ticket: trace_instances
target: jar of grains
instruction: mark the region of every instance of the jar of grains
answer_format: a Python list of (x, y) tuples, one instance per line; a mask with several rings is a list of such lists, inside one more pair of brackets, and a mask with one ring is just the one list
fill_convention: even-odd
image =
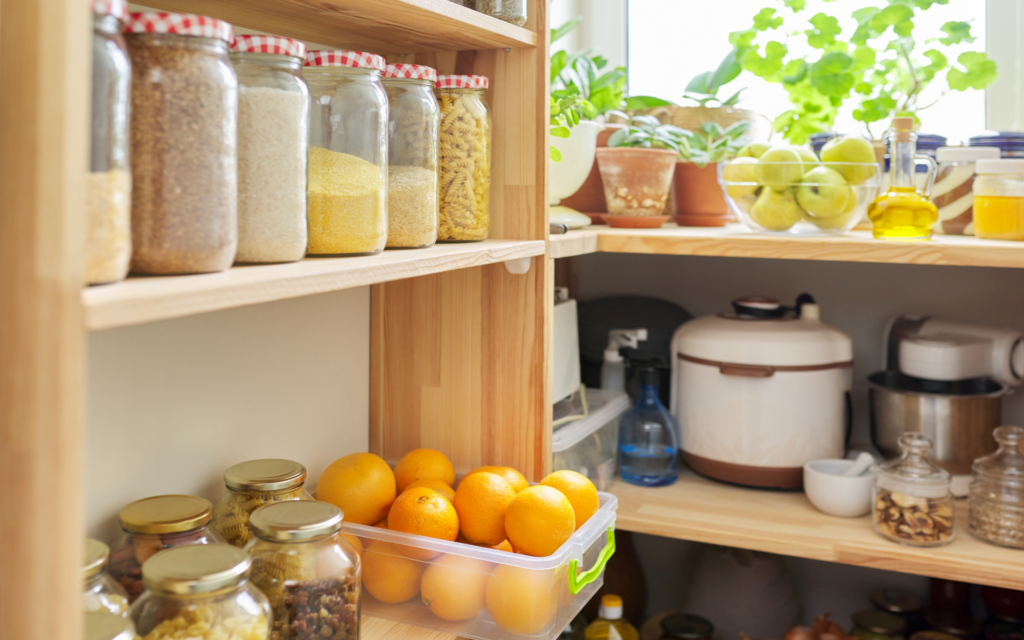
[(85, 278), (88, 285), (118, 281), (127, 276), (131, 254), (131, 176), (129, 164), (129, 106), (131, 71), (122, 30), (122, 23), (126, 10), (126, 0), (93, 0), (94, 19), (93, 24), (90, 165), (86, 186), (86, 219)]
[(387, 133), (388, 116), (387, 97), (380, 82), (380, 75), (385, 67), (384, 59), (376, 54), (348, 51), (309, 51), (305, 71), (311, 94), (309, 153), (309, 240), (308, 253), (315, 255), (367, 255), (379, 253), (384, 249), (387, 237)]
[(234, 261), (244, 263), (296, 262), (305, 255), (307, 243), (307, 173), (309, 94), (302, 72), (305, 56), (305, 45), (298, 41), (273, 36), (241, 35), (234, 38), (230, 56), (239, 84), (238, 131), (238, 248)]
[(329, 503), (316, 501), (294, 501), (263, 506), (252, 514), (251, 525), (256, 539), (247, 548), (253, 560), (252, 582), (269, 598), (273, 615), (273, 638), (295, 640), (358, 640), (360, 608), (360, 560), (358, 554), (340, 533), (343, 515), (339, 508)]
[(228, 543), (241, 548), (252, 539), (249, 523), (250, 514), (261, 506), (272, 502), (313, 499), (303, 488), (307, 473), (304, 466), (296, 462), (280, 459), (263, 459), (239, 463), (227, 469), (224, 475), (224, 482), (228, 490), (214, 505), (212, 526)]
[(129, 602), (133, 602), (143, 593), (142, 566), (146, 560), (163, 549), (192, 544), (203, 545), (224, 544), (223, 537), (208, 528), (212, 517), (212, 504), (203, 498), (185, 495), (162, 495), (148, 498), (133, 502), (121, 509), (119, 516), (122, 533), (112, 547), (108, 573), (123, 586), (129, 595)]
[(976, 161), (977, 176), (973, 185), (973, 207), (974, 233), (976, 237), (984, 239), (1009, 240), (1020, 241), (1024, 240), (1024, 159), (993, 159)]
[(105, 543), (92, 539), (86, 539), (85, 546), (85, 553), (82, 571), (84, 586), (82, 598), (82, 609), (86, 612), (107, 612), (127, 617), (129, 607), (128, 596), (123, 587), (109, 576), (105, 571), (109, 557), (110, 549)]
[(874, 527), (879, 534), (894, 541), (915, 546), (936, 546), (949, 543), (954, 538), (954, 500), (951, 490), (951, 475), (925, 457), (933, 444), (920, 433), (904, 433), (899, 440), (901, 457), (880, 465), (873, 491)]
[(223, 271), (231, 266), (237, 246), (237, 79), (228, 58), (228, 45), (232, 39), (232, 27), (226, 22), (196, 15), (146, 12), (129, 14), (126, 24), (126, 39), (132, 66), (131, 159), (134, 187), (132, 194), (132, 271), (150, 274), (178, 274)]
[(84, 627), (83, 640), (137, 640), (134, 624), (126, 615), (118, 615), (103, 611), (86, 611), (84, 615)]
[(383, 83), (389, 101), (388, 147), (388, 229), (387, 248), (419, 248), (432, 246), (437, 239), (438, 225), (438, 149), (440, 113), (433, 89), (437, 79), (436, 71), (430, 67), (406, 64), (391, 64), (385, 69)]
[(971, 485), (969, 499), (969, 530), (976, 536), (984, 540), (1009, 547), (1024, 548), (1024, 428), (1013, 426), (1000, 426), (992, 433), (999, 446), (995, 453), (976, 459), (973, 465), (974, 476)]
[(489, 80), (483, 76), (450, 75), (439, 77), (435, 90), (441, 109), (441, 121), (439, 154), (440, 172), (440, 219), (438, 240), (444, 242), (480, 241), (487, 238), (489, 226), (490, 158), (491, 136), (490, 114), (483, 97)]
[(142, 569), (146, 592), (132, 606), (131, 617), (142, 640), (270, 640), (271, 615), (268, 600), (249, 580), (252, 561), (244, 551), (228, 545), (190, 545), (160, 552), (148, 560)]
[(527, 20), (527, 13), (526, 0), (476, 0), (476, 10), (485, 14), (499, 19), (517, 26), (523, 26)]

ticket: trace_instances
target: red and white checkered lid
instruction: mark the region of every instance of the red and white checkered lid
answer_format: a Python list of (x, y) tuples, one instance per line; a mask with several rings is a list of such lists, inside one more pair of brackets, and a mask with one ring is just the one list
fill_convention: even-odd
[(306, 58), (305, 44), (299, 41), (283, 37), (259, 35), (237, 35), (231, 45), (232, 52), (277, 54), (301, 58)]
[(231, 44), (233, 38), (232, 26), (224, 21), (208, 17), (191, 14), (182, 14), (159, 12), (133, 12), (128, 14), (125, 24), (125, 33), (162, 33), (212, 38), (216, 38)]
[(437, 73), (435, 69), (427, 66), (410, 64), (388, 64), (383, 76), (385, 78), (428, 80), (435, 83), (437, 79)]
[(310, 67), (337, 66), (370, 69), (384, 72), (386, 66), (384, 58), (380, 55), (364, 52), (333, 50), (314, 50), (307, 53), (305, 66)]
[(479, 89), (487, 89), (489, 85), (488, 77), (476, 75), (442, 75), (438, 77), (436, 88), (456, 88)]
[(124, 19), (127, 9), (127, 0), (91, 0), (94, 14), (101, 15), (110, 15), (115, 17), (120, 20)]

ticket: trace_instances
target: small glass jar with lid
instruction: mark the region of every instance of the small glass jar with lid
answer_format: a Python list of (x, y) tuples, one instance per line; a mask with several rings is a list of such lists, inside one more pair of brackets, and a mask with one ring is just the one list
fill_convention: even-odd
[(115, 614), (105, 611), (86, 611), (84, 615), (84, 629), (83, 640), (137, 640), (134, 623), (127, 617), (127, 612), (123, 614)]
[(527, 11), (526, 0), (476, 0), (476, 10), (487, 15), (494, 17), (517, 26), (523, 26), (527, 20)]
[(406, 64), (388, 64), (382, 82), (389, 100), (388, 153), (388, 229), (387, 248), (420, 248), (432, 246), (437, 239), (438, 225), (438, 156), (440, 110), (432, 89), (438, 77), (434, 69), (426, 66)]
[(129, 607), (128, 595), (124, 588), (104, 571), (111, 551), (106, 544), (100, 541), (92, 539), (86, 539), (85, 546), (85, 554), (82, 572), (84, 587), (82, 597), (82, 604), (84, 612), (98, 612), (103, 611), (122, 616), (127, 616)]
[(305, 76), (311, 94), (309, 141), (308, 216), (309, 242), (307, 252), (312, 255), (371, 255), (382, 252), (387, 242), (387, 186), (388, 100), (380, 81), (386, 63), (380, 55), (350, 51), (309, 51), (306, 57)]
[(252, 561), (243, 550), (223, 545), (191, 545), (162, 551), (146, 561), (142, 569), (146, 592), (131, 607), (131, 617), (139, 634), (147, 640), (217, 640), (228, 638), (235, 640), (270, 640), (271, 613), (267, 598), (249, 580)]
[(214, 505), (212, 528), (218, 532), (228, 543), (240, 548), (253, 539), (249, 524), (250, 515), (259, 507), (272, 502), (313, 499), (304, 488), (307, 473), (305, 467), (297, 462), (283, 459), (261, 459), (239, 463), (227, 469), (224, 474), (224, 481), (227, 491)]
[(954, 538), (954, 500), (951, 490), (951, 475), (925, 457), (933, 445), (926, 437), (918, 433), (904, 433), (899, 440), (901, 456), (880, 466), (873, 492), (873, 520), (875, 529), (880, 535), (900, 543), (917, 546), (936, 546), (946, 544)]
[(255, 538), (247, 548), (253, 560), (252, 582), (270, 599), (275, 637), (303, 640), (328, 637), (334, 640), (357, 640), (359, 636), (360, 596), (360, 560), (358, 554), (340, 533), (343, 515), (339, 508), (329, 503), (317, 501), (294, 501), (263, 506), (252, 514), (251, 525)]
[(862, 640), (903, 640), (906, 632), (906, 623), (901, 617), (887, 612), (875, 610), (865, 610), (852, 614), (853, 627), (849, 634)]
[(972, 190), (976, 175), (976, 161), (999, 158), (999, 150), (991, 147), (941, 147), (936, 152), (938, 168), (931, 196), (932, 201), (938, 209), (938, 219), (934, 226), (934, 233), (954, 235), (974, 235)]
[(981, 539), (1007, 547), (1024, 548), (1024, 428), (1013, 426), (1001, 426), (992, 433), (998, 444), (998, 450), (994, 453), (977, 459), (973, 464), (973, 480), (971, 484), (968, 504), (969, 508), (968, 526), (971, 533)]
[(987, 239), (1024, 241), (1024, 159), (999, 159), (997, 160), (979, 160), (976, 164), (977, 176), (973, 185), (973, 207), (974, 235), (979, 238)]
[(224, 544), (223, 538), (209, 527), (213, 511), (211, 503), (203, 498), (186, 495), (163, 495), (138, 500), (122, 508), (119, 514), (121, 533), (111, 550), (108, 572), (127, 591), (130, 602), (134, 602), (144, 591), (142, 565), (152, 556), (164, 549), (191, 544), (203, 545)]
[(907, 633), (910, 634), (926, 628), (924, 621), (923, 608), (920, 599), (913, 593), (903, 589), (895, 588), (886, 588), (871, 594), (870, 599), (875, 609), (896, 615), (903, 619), (907, 626)]
[(472, 242), (486, 240), (489, 229), (489, 203), (491, 156), (491, 119), (484, 95), (490, 83), (485, 76), (443, 75), (438, 78), (435, 91), (441, 111), (439, 159), (440, 169), (440, 217), (438, 242)]

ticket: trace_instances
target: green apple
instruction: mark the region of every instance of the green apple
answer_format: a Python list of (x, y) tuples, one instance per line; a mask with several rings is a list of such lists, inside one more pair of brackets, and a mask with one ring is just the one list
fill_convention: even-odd
[(825, 166), (819, 166), (807, 172), (796, 190), (796, 194), (799, 205), (810, 215), (824, 218), (838, 216), (846, 210), (851, 194), (851, 190), (843, 176), (833, 169)]
[(773, 189), (764, 189), (751, 209), (749, 213), (752, 219), (763, 228), (774, 231), (785, 231), (804, 218), (804, 213), (797, 202), (793, 189), (786, 189), (782, 191), (777, 191)]
[(846, 208), (841, 214), (830, 217), (823, 217), (807, 216), (807, 220), (818, 228), (825, 230), (836, 230), (841, 229), (846, 226), (851, 226), (852, 218), (859, 218), (858, 201), (856, 190), (850, 188), (850, 197)]
[(772, 146), (770, 144), (761, 142), (754, 142), (756, 143), (751, 143), (745, 146), (737, 153), (737, 157), (751, 157), (757, 159)]
[(755, 168), (755, 174), (759, 183), (778, 191), (782, 191), (795, 184), (800, 182), (803, 176), (803, 164), (800, 156), (792, 147), (778, 146), (770, 149), (761, 155)]
[(797, 152), (804, 164), (803, 169), (805, 173), (820, 165), (820, 161), (811, 148), (801, 146), (793, 147), (793, 149)]
[(876, 172), (876, 158), (874, 149), (869, 141), (862, 138), (850, 136), (831, 139), (821, 150), (821, 160), (826, 163), (871, 163), (871, 166), (845, 166), (839, 165), (835, 167), (851, 185), (860, 184), (873, 177)]
[(756, 159), (752, 157), (738, 157), (724, 165), (722, 172), (723, 181), (730, 183), (746, 183), (744, 184), (728, 184), (725, 188), (727, 194), (736, 201), (754, 197), (758, 187), (755, 171)]

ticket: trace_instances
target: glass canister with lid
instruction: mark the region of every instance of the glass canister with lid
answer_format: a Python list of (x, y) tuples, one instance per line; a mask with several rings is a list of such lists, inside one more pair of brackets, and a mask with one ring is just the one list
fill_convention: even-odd
[(163, 495), (138, 500), (121, 509), (119, 516), (122, 532), (111, 551), (108, 573), (127, 591), (131, 603), (143, 593), (142, 565), (152, 556), (164, 549), (191, 544), (206, 545), (224, 543), (223, 538), (209, 527), (212, 517), (212, 504), (203, 498), (186, 495)]
[(931, 198), (938, 210), (938, 219), (934, 226), (934, 233), (956, 235), (973, 235), (973, 186), (976, 174), (976, 164), (977, 160), (996, 159), (1000, 156), (998, 149), (986, 147), (941, 147), (936, 152), (938, 168)]
[(880, 535), (900, 543), (917, 546), (938, 546), (950, 542), (954, 536), (954, 500), (951, 490), (951, 475), (925, 457), (932, 446), (931, 442), (920, 433), (906, 433), (899, 438), (901, 456), (880, 466), (873, 492), (874, 511), (873, 516), (874, 527)]
[(311, 98), (309, 141), (308, 216), (309, 240), (307, 252), (313, 255), (371, 255), (382, 252), (387, 242), (387, 188), (388, 100), (379, 78), (386, 66), (382, 56), (364, 52), (319, 50), (306, 53), (305, 73)]
[(1001, 426), (994, 431), (993, 435), (999, 446), (995, 453), (977, 459), (973, 465), (974, 477), (970, 488), (968, 529), (973, 535), (989, 542), (1009, 547), (1024, 548), (1024, 429), (1016, 426)]
[(147, 640), (223, 640), (270, 640), (271, 611), (267, 599), (249, 580), (252, 562), (244, 551), (228, 545), (191, 545), (162, 551), (146, 561), (142, 569), (146, 592), (132, 605), (131, 616), (139, 634)]
[(491, 125), (490, 114), (484, 98), (489, 82), (485, 76), (443, 75), (438, 78), (435, 91), (441, 108), (439, 160), (440, 168), (440, 220), (438, 238), (439, 242), (472, 242), (487, 239), (489, 229), (489, 202), (491, 157)]
[(334, 640), (357, 640), (359, 636), (360, 594), (360, 558), (340, 533), (343, 515), (339, 508), (329, 503), (316, 501), (294, 501), (263, 506), (252, 514), (251, 525), (255, 538), (247, 548), (253, 560), (252, 582), (269, 598), (273, 614), (274, 638), (300, 640), (330, 638)]
[(867, 610), (854, 613), (851, 617), (854, 625), (849, 634), (861, 640), (901, 640), (905, 637), (906, 627), (905, 621), (898, 616), (887, 612), (875, 610)]
[(438, 154), (440, 110), (432, 89), (438, 77), (434, 69), (426, 66), (406, 64), (388, 64), (382, 82), (389, 100), (388, 148), (388, 229), (387, 248), (420, 248), (432, 246), (437, 239), (438, 225)]
[(85, 612), (108, 612), (116, 615), (127, 616), (129, 607), (128, 595), (122, 586), (110, 577), (105, 571), (110, 551), (109, 547), (103, 542), (93, 539), (86, 539), (84, 560), (82, 570), (84, 585), (82, 597), (82, 607)]
[(476, 0), (476, 10), (487, 15), (494, 17), (517, 26), (523, 26), (527, 20), (527, 13), (526, 0)]
[(1024, 159), (999, 159), (995, 160), (979, 160), (976, 164), (977, 175), (973, 187), (974, 233), (977, 238), (1020, 241), (1024, 239)]
[(305, 467), (297, 462), (283, 459), (261, 459), (239, 463), (227, 469), (224, 475), (224, 481), (227, 491), (217, 502), (213, 509), (213, 519), (212, 526), (228, 543), (241, 548), (253, 538), (249, 525), (250, 515), (261, 506), (273, 502), (313, 499), (304, 488), (307, 473)]
[(289, 38), (255, 35), (239, 35), (234, 38), (230, 56), (239, 84), (238, 133), (238, 247), (235, 261), (242, 263), (266, 263), (298, 261), (305, 255), (307, 243), (307, 178), (309, 93), (303, 74), (306, 50), (303, 43)]
[(124, 615), (115, 614), (105, 611), (86, 611), (84, 615), (84, 629), (83, 640), (137, 640), (134, 623), (127, 617), (127, 611)]

